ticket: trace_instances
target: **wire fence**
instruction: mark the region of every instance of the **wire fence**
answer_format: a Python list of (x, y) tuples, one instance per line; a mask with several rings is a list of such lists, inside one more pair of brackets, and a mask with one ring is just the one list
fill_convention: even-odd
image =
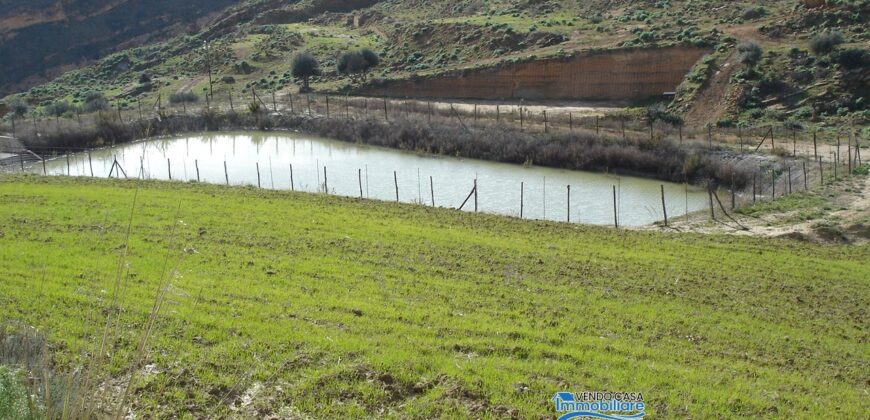
[(224, 98), (204, 97), (206, 101), (169, 103), (160, 98), (152, 103), (137, 102), (123, 106), (117, 105), (88, 113), (77, 110), (49, 118), (32, 114), (28, 119), (10, 118), (0, 128), (9, 134), (5, 143), (0, 143), (0, 171), (9, 172), (18, 171), (39, 172), (38, 163), (42, 162), (44, 174), (46, 160), (78, 151), (87, 152), (85, 148), (53, 147), (27, 148), (15, 139), (36, 139), (56, 133), (92, 128), (105, 121), (126, 123), (182, 115), (194, 115), (207, 112), (230, 113), (261, 112), (303, 115), (313, 118), (346, 119), (411, 120), (421, 122), (448, 122), (461, 125), (470, 130), (482, 130), (493, 127), (548, 133), (582, 131), (615, 137), (648, 135), (651, 143), (665, 138), (686, 146), (706, 145), (711, 149), (728, 148), (737, 153), (749, 155), (757, 151), (760, 160), (772, 154), (782, 159), (770, 159), (764, 164), (766, 172), (757, 172), (750, 187), (739, 190), (733, 185), (717, 189), (709, 188), (709, 210), (712, 218), (728, 216), (728, 211), (762, 200), (768, 200), (830, 183), (851, 174), (862, 162), (860, 137), (853, 130), (837, 129), (823, 132), (804, 130), (794, 125), (772, 124), (749, 127), (723, 127), (709, 126), (691, 129), (648, 119), (641, 115), (621, 112), (604, 113), (599, 110), (524, 104), (453, 102), (440, 100), (380, 98), (318, 94), (279, 94), (275, 92), (262, 93), (252, 90), (242, 96), (229, 91)]

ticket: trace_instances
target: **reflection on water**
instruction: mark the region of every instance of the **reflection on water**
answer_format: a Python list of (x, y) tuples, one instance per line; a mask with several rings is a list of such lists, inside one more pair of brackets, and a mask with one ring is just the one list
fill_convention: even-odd
[[(395, 200), (397, 192), (400, 201), (425, 204), (456, 208), (470, 195), (476, 178), (478, 187), (477, 207), (480, 211), (515, 216), (520, 216), (522, 196), (522, 217), (527, 218), (566, 221), (569, 213), (568, 188), (570, 184), (570, 221), (592, 224), (614, 224), (613, 190), (616, 186), (619, 225), (637, 226), (663, 219), (660, 187), (663, 183), (669, 218), (705, 208), (706, 192), (682, 185), (632, 177), (537, 167), (530, 167), (451, 157), (422, 155), (390, 149), (346, 143), (302, 134), (249, 132), (196, 135), (132, 143), (93, 151), (69, 156), (69, 165), (64, 157), (46, 163), (49, 174), (106, 177), (117, 173), (112, 164), (116, 158), (124, 175), (151, 179), (196, 180), (220, 184), (251, 185), (274, 189), (292, 189), (313, 192), (328, 190), (330, 194), (359, 197), (386, 200)], [(474, 196), (465, 205), (464, 210), (474, 210)], [(41, 164), (30, 169), (42, 173)]]

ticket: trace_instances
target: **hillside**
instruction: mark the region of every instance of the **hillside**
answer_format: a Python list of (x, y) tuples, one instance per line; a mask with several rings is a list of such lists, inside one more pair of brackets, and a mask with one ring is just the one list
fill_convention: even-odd
[[(263, 91), (296, 92), (300, 83), (290, 75), (290, 61), (297, 52), (311, 52), (320, 62), (324, 74), (311, 82), (316, 91), (365, 92), (374, 87), (390, 86), (391, 80), (437, 79), (446, 74), (473, 75), (476, 68), (496, 68), (546, 58), (564, 58), (615, 50), (615, 61), (623, 49), (649, 50), (652, 55), (666, 46), (702, 48), (709, 54), (686, 70), (671, 109), (684, 116), (691, 125), (794, 121), (833, 125), (865, 125), (867, 120), (867, 88), (870, 78), (867, 27), (870, 5), (866, 0), (827, 2), (775, 0), (758, 7), (755, 2), (729, 1), (543, 1), (514, 0), (453, 2), (401, 0), (352, 2), (331, 0), (281, 1), (241, 1), (182, 36), (125, 50), (16, 96), (38, 110), (60, 99), (79, 106), (92, 91), (101, 91), (124, 107), (137, 98), (150, 101), (179, 92), (204, 93), (208, 63), (214, 71), (216, 96), (223, 98), (231, 91), (243, 93), (254, 87)], [(341, 51), (369, 47), (381, 56), (381, 64), (364, 83), (336, 73), (334, 60)], [(761, 56), (750, 64), (740, 62), (737, 46), (749, 40), (761, 47)], [(835, 31), (843, 41), (822, 52), (810, 52), (812, 40)], [(445, 96), (457, 98), (480, 96), (475, 93), (445, 91)], [(647, 84), (645, 73), (638, 72), (636, 83)], [(580, 94), (578, 100), (599, 98)], [(637, 95), (637, 104), (649, 103)], [(106, 52), (96, 47), (94, 56)], [(24, 64), (17, 73), (29, 71)], [(380, 88), (379, 94), (392, 94)]]
[(71, 68), (92, 62), (114, 52), (138, 45), (144, 45), (164, 40), (180, 34), (196, 33), (211, 14), (237, 2), (237, 0), (161, 0), (145, 2), (128, 0), (74, 0), (70, 1), (48, 0), (4, 0), (0, 5), (0, 62), (4, 63), (0, 76), (0, 94), (13, 92), (16, 86), (27, 86), (56, 76)]
[[(535, 418), (554, 414), (550, 398), (555, 390), (614, 390), (643, 393), (651, 416), (658, 418), (787, 417), (861, 417), (866, 410), (867, 318), (870, 248), (826, 245), (745, 237), (630, 231), (530, 221), (416, 206), (306, 194), (178, 183), (5, 176), (0, 183), (0, 319), (14, 319), (38, 328), (29, 331), (14, 323), (0, 328), (0, 343), (36, 343), (46, 333), (55, 382), (65, 383), (69, 371), (81, 365), (80, 375), (109, 374), (83, 389), (97, 413), (115, 413), (128, 380), (134, 382), (121, 413), (158, 418), (187, 414), (194, 417), (387, 418)], [(93, 365), (104, 329), (108, 329), (104, 360)], [(144, 353), (137, 353), (150, 318), (155, 320)], [(60, 401), (66, 386), (51, 394)], [(0, 356), (15, 357), (7, 348)]]

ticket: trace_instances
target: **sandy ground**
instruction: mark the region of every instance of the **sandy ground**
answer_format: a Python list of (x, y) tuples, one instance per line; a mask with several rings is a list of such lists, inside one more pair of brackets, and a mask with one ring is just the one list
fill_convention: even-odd
[[(640, 229), (671, 229), (682, 232), (688, 232), (745, 235), (767, 237), (782, 237), (826, 243), (848, 243), (858, 245), (870, 242), (870, 176), (856, 176), (838, 182), (835, 186), (830, 186), (818, 194), (825, 199), (825, 205), (809, 209), (772, 212), (756, 216), (743, 215), (731, 212), (732, 219), (726, 216), (717, 209), (717, 221), (710, 220), (708, 210), (691, 215), (688, 222), (682, 217), (672, 222), (670, 227), (650, 226)], [(805, 213), (819, 212), (821, 216), (803, 220), (800, 216), (801, 210)]]

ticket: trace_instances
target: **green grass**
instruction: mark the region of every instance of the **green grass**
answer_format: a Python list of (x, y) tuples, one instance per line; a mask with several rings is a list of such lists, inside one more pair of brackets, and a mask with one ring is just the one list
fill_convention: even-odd
[(655, 417), (862, 417), (867, 411), (868, 322), (866, 309), (870, 303), (870, 249), (744, 237), (630, 231), (514, 219), (413, 206), (317, 195), (191, 184), (0, 176), (0, 319), (16, 319), (46, 331), (58, 367), (79, 365), (108, 307), (135, 190), (139, 189), (120, 301), (121, 319), (110, 348), (110, 375), (124, 378), (157, 292), (172, 241), (183, 247), (164, 308), (156, 325), (146, 363), (154, 365), (134, 384), (135, 410), (142, 417), (230, 415), (229, 405), (253, 393), (250, 416), (376, 417), (537, 417), (554, 413), (548, 400), (555, 391), (616, 390), (642, 392)]
[(24, 385), (24, 378), (19, 371), (13, 369), (7, 366), (0, 364), (0, 418), (7, 419), (35, 419), (40, 418), (36, 413), (32, 412), (30, 404), (27, 396), (28, 392)]

